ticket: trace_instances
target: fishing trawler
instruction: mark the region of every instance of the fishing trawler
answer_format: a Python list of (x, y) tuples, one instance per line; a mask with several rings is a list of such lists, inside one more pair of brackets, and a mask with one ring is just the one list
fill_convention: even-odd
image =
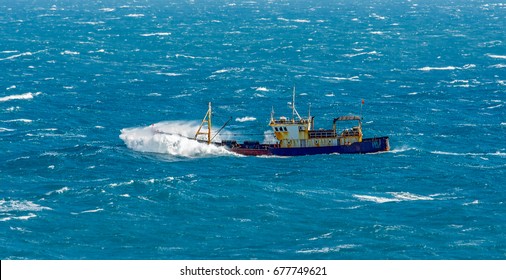
[[(307, 118), (302, 118), (297, 111), (295, 107), (295, 89), (294, 91), (292, 105), (292, 119), (282, 116), (276, 119), (272, 110), (269, 125), (272, 129), (277, 140), (275, 144), (261, 143), (258, 141), (246, 141), (239, 143), (234, 140), (224, 140), (220, 142), (213, 142), (214, 139), (228, 123), (228, 122), (220, 128), (214, 136), (211, 135), (212, 123), (212, 107), (210, 103), (206, 114), (202, 122), (195, 135), (195, 140), (205, 142), (210, 145), (222, 146), (231, 151), (242, 155), (255, 156), (266, 156), (270, 155), (281, 156), (295, 156), (338, 153), (339, 154), (370, 153), (374, 153), (386, 151), (390, 149), (388, 136), (369, 138), (363, 138), (362, 129), (362, 117), (353, 115), (349, 116), (342, 116), (335, 118), (331, 129), (315, 129), (314, 121), (314, 117), (309, 113)], [(338, 131), (338, 124), (354, 122), (350, 127)], [(203, 139), (198, 137), (202, 135), (206, 136)]]

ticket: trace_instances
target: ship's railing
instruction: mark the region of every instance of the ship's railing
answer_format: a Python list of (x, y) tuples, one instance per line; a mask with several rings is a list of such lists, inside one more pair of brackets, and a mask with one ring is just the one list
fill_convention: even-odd
[(309, 138), (335, 138), (336, 136), (336, 134), (334, 130), (311, 130), (313, 131), (309, 131)]
[(359, 128), (357, 127), (355, 127), (351, 129), (346, 129), (342, 132), (341, 136), (359, 136), (360, 134)]
[(272, 120), (271, 123), (278, 124), (304, 124), (308, 123), (307, 120), (301, 119), (303, 120), (292, 120), (284, 119), (280, 119), (278, 120)]

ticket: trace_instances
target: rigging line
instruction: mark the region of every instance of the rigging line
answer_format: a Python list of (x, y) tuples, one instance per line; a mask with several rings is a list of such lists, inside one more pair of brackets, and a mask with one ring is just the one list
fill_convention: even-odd
[(264, 135), (264, 133), (248, 133), (250, 134), (246, 133), (232, 133), (227, 135), (235, 136), (252, 135)]
[(210, 140), (211, 141), (219, 134), (232, 119), (232, 117), (230, 117), (227, 121), (216, 133)]

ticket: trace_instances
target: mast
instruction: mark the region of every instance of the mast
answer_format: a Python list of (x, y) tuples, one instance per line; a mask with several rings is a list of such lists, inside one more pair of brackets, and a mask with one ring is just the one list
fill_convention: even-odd
[[(211, 102), (209, 102), (208, 106), (208, 110), (197, 131), (195, 135), (194, 139), (197, 140), (198, 135), (207, 135), (207, 143), (210, 144), (212, 139), (211, 135), (212, 125), (212, 111)], [(201, 130), (205, 123), (207, 124), (207, 132), (201, 132)]]
[(295, 109), (296, 111), (295, 106), (295, 85), (293, 88), (292, 103), (292, 119), (294, 122), (295, 118)]
[(292, 121), (295, 122), (295, 116), (296, 114), (300, 121), (302, 119), (295, 107), (295, 85), (293, 88), (292, 105)]

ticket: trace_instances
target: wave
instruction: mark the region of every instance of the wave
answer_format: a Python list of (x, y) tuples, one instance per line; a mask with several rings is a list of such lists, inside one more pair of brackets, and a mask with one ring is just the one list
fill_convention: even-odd
[(46, 195), (48, 195), (48, 196), (56, 193), (57, 194), (63, 194), (63, 193), (68, 191), (71, 189), (67, 187), (63, 187), (63, 188), (53, 191), (47, 192)]
[(490, 54), (486, 54), (488, 57), (496, 59), (506, 59), (506, 55), (498, 55)]
[(66, 50), (60, 53), (62, 55), (79, 55), (80, 53), (81, 52), (73, 51)]
[(0, 98), (0, 102), (4, 102), (12, 100), (18, 100), (29, 99), (33, 99), (35, 95), (36, 97), (42, 93), (40, 92), (33, 93), (29, 92), (27, 93), (17, 95), (13, 95), (2, 97)]
[(181, 76), (185, 74), (180, 73), (168, 72), (170, 73), (158, 72), (154, 72), (158, 75), (160, 75), (172, 77)]
[(498, 151), (497, 151), (493, 153), (458, 153), (454, 152), (438, 151), (431, 151), (432, 154), (444, 155), (455, 156), (474, 156), (472, 157), (481, 156), (494, 156), (505, 157), (506, 155), (506, 153)]
[(355, 194), (352, 196), (362, 201), (366, 201), (378, 203), (396, 202), (409, 201), (415, 201), (422, 200), (426, 201), (430, 200), (434, 200), (434, 198), (430, 196), (425, 196), (414, 194), (407, 192), (388, 192), (386, 193), (390, 195), (390, 197), (384, 197), (368, 195), (357, 195)]
[(29, 123), (33, 122), (33, 120), (27, 119), (15, 119), (11, 120), (6, 120), (0, 121), (6, 123), (16, 122), (20, 122)]
[(96, 208), (98, 209), (86, 210), (82, 211), (78, 214), (90, 213), (94, 213), (102, 211), (104, 211), (104, 209), (102, 208)]
[(378, 55), (380, 54), (376, 51), (371, 51), (369, 52), (361, 52), (353, 54), (346, 54), (342, 55), (345, 57), (349, 57), (349, 58), (358, 56), (367, 55)]
[(143, 37), (160, 36), (168, 36), (172, 34), (169, 32), (158, 32), (156, 33), (149, 33), (141, 34), (139, 35)]
[(419, 68), (415, 70), (422, 71), (426, 71), (424, 72), (433, 71), (445, 71), (458, 70), (462, 70), (474, 68), (477, 66), (473, 64), (467, 64), (461, 67), (453, 66), (437, 67), (433, 67), (427, 66), (420, 68)]
[(247, 117), (237, 118), (236, 117), (235, 121), (240, 122), (244, 122), (255, 121), (256, 119), (257, 118), (253, 117), (245, 116)]
[(352, 249), (357, 247), (360, 245), (350, 244), (344, 244), (333, 247), (325, 247), (321, 248), (309, 249), (297, 250), (296, 253), (303, 254), (318, 254), (327, 253), (338, 252), (342, 250), (343, 249)]
[(0, 132), (11, 132), (16, 130), (12, 129), (0, 127)]
[[(119, 137), (123, 140), (127, 147), (135, 151), (153, 153), (164, 154), (179, 157), (193, 158), (198, 157), (213, 156), (236, 155), (222, 147), (199, 142), (193, 139), (199, 126), (196, 122), (171, 121), (157, 123), (150, 126), (144, 127), (128, 128), (122, 129)], [(218, 135), (214, 141), (221, 141)], [(211, 134), (215, 135), (216, 131)]]
[(267, 92), (270, 90), (268, 88), (264, 87), (258, 87), (254, 90), (257, 91), (263, 92)]
[(39, 205), (30, 201), (9, 200), (1, 199), (0, 202), (0, 221), (7, 221), (15, 219), (18, 220), (26, 220), (31, 218), (38, 217), (32, 213), (24, 214), (20, 216), (14, 215), (20, 212), (37, 212), (45, 210), (52, 210), (51, 208)]
[(330, 80), (343, 81), (347, 81), (358, 82), (360, 81), (359, 76), (353, 76), (351, 77), (322, 77), (320, 78)]
[(415, 150), (415, 151), (418, 149), (406, 146), (401, 146), (401, 147), (390, 150), (389, 153), (401, 153), (403, 152)]
[(489, 66), (488, 68), (496, 68), (498, 69), (502, 68), (506, 68), (506, 64), (504, 64), (500, 63), (502, 64), (497, 64)]
[(307, 19), (289, 19), (281, 17), (278, 17), (277, 20), (286, 22), (290, 22), (305, 23), (310, 23), (311, 21)]
[(142, 14), (129, 14), (127, 15), (126, 16), (126, 17), (137, 18), (143, 17), (146, 15)]
[(22, 53), (14, 55), (4, 58), (0, 58), (0, 61), (7, 60), (11, 60), (19, 57), (26, 56), (31, 56), (35, 53), (29, 52), (25, 52), (23, 53)]

